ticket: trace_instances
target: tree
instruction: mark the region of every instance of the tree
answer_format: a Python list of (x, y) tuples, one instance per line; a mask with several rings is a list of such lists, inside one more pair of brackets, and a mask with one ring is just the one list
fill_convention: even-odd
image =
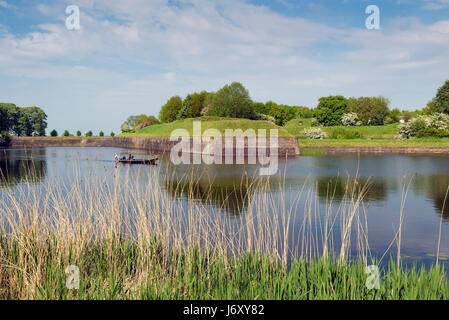
[(69, 137), (70, 135), (69, 131), (67, 130), (66, 129), (63, 133), (64, 138), (65, 137)]
[(434, 105), (433, 106), (433, 111), (436, 113), (444, 113), (449, 114), (449, 80), (447, 80), (442, 87), (439, 88), (437, 92), (436, 96), (433, 101)]
[(90, 129), (87, 133), (88, 138), (89, 137), (92, 137), (93, 135), (93, 133)]
[(261, 102), (253, 102), (252, 105), (253, 110), (257, 113), (259, 114), (270, 115), (270, 106)]
[(19, 109), (15, 104), (9, 103), (0, 103), (0, 132), (12, 132), (16, 133), (17, 120), (19, 115)]
[(104, 132), (102, 131), (100, 131), (99, 134), (100, 137), (103, 137), (104, 136)]
[(205, 105), (205, 101), (208, 93), (205, 90), (200, 93), (196, 93), (190, 94), (184, 99), (182, 107), (177, 115), (177, 119), (195, 118), (201, 116), (201, 112)]
[(53, 129), (50, 134), (52, 137), (57, 137), (58, 135), (57, 131), (54, 129)]
[(357, 99), (351, 98), (349, 102), (347, 107), (349, 112), (353, 112), (357, 114), (359, 119), (363, 125), (383, 125), (384, 121), (387, 116), (389, 112), (389, 100), (381, 96), (377, 97), (361, 97)]
[(31, 136), (34, 131), (36, 135), (45, 136), (45, 130), (47, 126), (47, 121), (46, 123), (47, 116), (43, 110), (37, 107), (20, 108), (11, 103), (0, 103), (0, 132), (10, 132), (20, 136)]
[(80, 130), (77, 130), (76, 134), (79, 138), (82, 134)]
[(212, 115), (222, 117), (240, 118), (255, 119), (256, 115), (252, 107), (252, 101), (250, 97), (248, 92), (242, 84), (234, 81), (231, 85), (226, 85), (215, 93), (213, 99), (212, 103), (212, 107), (208, 111), (208, 115)]
[(46, 123), (47, 116), (44, 111), (40, 108), (35, 106), (31, 106), (33, 107), (20, 108), (20, 114), (18, 120), (18, 126), (20, 127), (21, 131), (20, 135), (31, 136), (33, 131), (40, 136), (45, 136), (45, 130), (47, 126), (47, 121)]
[(341, 119), (343, 115), (347, 112), (348, 99), (340, 95), (335, 96), (323, 97), (319, 99), (319, 103), (314, 112), (315, 117), (319, 123), (325, 126), (337, 126), (341, 125)]
[(284, 125), (289, 121), (295, 118), (296, 114), (295, 110), (291, 107), (284, 105), (278, 105), (274, 103), (273, 102), (269, 115), (270, 115), (275, 118), (275, 124), (279, 126), (283, 126)]
[(132, 132), (135, 130), (135, 126), (136, 126), (139, 119), (139, 116), (129, 116), (126, 120), (121, 126), (121, 131), (124, 133), (128, 132)]
[(159, 118), (161, 122), (166, 123), (172, 122), (176, 120), (178, 112), (180, 111), (183, 105), (183, 102), (180, 96), (172, 96), (161, 109), (159, 114)]
[(114, 137), (115, 135), (114, 131), (113, 133), (112, 131), (110, 134), (111, 137)]

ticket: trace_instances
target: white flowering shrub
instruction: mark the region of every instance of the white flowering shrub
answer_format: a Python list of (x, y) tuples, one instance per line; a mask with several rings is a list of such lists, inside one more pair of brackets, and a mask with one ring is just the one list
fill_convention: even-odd
[(414, 136), (421, 131), (429, 129), (443, 131), (449, 131), (449, 115), (441, 113), (428, 116), (419, 116), (410, 120), (408, 123), (399, 125), (398, 129), (398, 133), (400, 137), (405, 138), (409, 138)]
[(326, 137), (325, 133), (319, 128), (311, 128), (309, 129), (304, 129), (304, 133), (307, 138), (310, 139), (325, 139)]
[(343, 115), (341, 121), (342, 125), (347, 126), (359, 126), (362, 124), (359, 120), (357, 113), (351, 112)]

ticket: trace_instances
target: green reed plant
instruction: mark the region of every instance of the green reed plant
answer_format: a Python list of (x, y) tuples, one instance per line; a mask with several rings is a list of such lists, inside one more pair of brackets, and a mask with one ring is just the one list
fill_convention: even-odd
[[(49, 180), (39, 184), (23, 183), (14, 187), (14, 192), (3, 188), (0, 193), (0, 299), (448, 299), (449, 291), (445, 270), (438, 264), (427, 270), (414, 268), (409, 271), (397, 266), (393, 259), (382, 272), (380, 289), (369, 290), (366, 285), (365, 267), (371, 262), (367, 233), (366, 210), (363, 200), (370, 183), (361, 184), (357, 177), (347, 177), (344, 195), (337, 203), (335, 199), (336, 186), (329, 185), (324, 217), (309, 182), (298, 190), (296, 200), (286, 203), (286, 175), (269, 178), (254, 178), (244, 175), (239, 185), (234, 185), (224, 195), (213, 189), (213, 183), (202, 183), (214, 179), (207, 170), (178, 173), (170, 167), (140, 171), (132, 180), (129, 168), (108, 169), (104, 167), (82, 172), (79, 166), (75, 165), (72, 179)], [(65, 269), (72, 264), (80, 269), (79, 289), (67, 289)], [(305, 203), (300, 230), (291, 226), (291, 221), (299, 220), (297, 203)], [(235, 199), (245, 207), (235, 206)], [(286, 239), (294, 239), (293, 245)]]

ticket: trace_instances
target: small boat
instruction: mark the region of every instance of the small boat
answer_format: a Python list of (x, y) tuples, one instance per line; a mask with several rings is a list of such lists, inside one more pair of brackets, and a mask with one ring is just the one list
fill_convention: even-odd
[(138, 159), (126, 160), (128, 159), (123, 160), (119, 159), (118, 162), (120, 163), (131, 164), (135, 164), (152, 165), (156, 165), (157, 158), (152, 158), (154, 159)]
[[(142, 156), (144, 157), (138, 158), (134, 158), (135, 154), (133, 154), (129, 152), (122, 152), (121, 151), (119, 159), (118, 157), (118, 163), (128, 164), (132, 164), (153, 165), (157, 165), (157, 162), (158, 158), (156, 157), (152, 157), (148, 158), (148, 154), (137, 154)], [(127, 153), (128, 157), (125, 155)]]

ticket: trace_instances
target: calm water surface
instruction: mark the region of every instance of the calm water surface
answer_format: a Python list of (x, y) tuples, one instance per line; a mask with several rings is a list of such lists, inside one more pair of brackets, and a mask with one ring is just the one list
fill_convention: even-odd
[[(408, 264), (418, 262), (427, 265), (435, 261), (435, 257), (441, 220), (442, 228), (440, 254), (444, 257), (449, 257), (449, 203), (444, 207), (446, 191), (449, 185), (449, 157), (439, 156), (393, 155), (368, 155), (359, 157), (352, 155), (335, 156), (321, 155), (319, 156), (303, 156), (282, 162), (279, 167), (285, 178), (286, 202), (294, 202), (299, 192), (316, 194), (323, 214), (330, 189), (333, 193), (336, 204), (344, 193), (344, 188), (347, 177), (358, 175), (361, 183), (369, 182), (370, 187), (364, 201), (367, 214), (369, 245), (374, 255), (380, 256), (388, 249), (399, 224), (399, 216), (404, 182), (411, 182), (405, 204), (402, 247), (403, 261)], [(175, 175), (166, 176), (168, 161), (161, 159), (158, 167), (144, 166), (120, 167), (116, 169), (112, 163), (113, 154), (124, 150), (116, 148), (37, 148), (28, 150), (18, 149), (0, 149), (0, 156), (0, 193), (12, 191), (29, 183), (30, 173), (37, 178), (34, 186), (50, 181), (69, 181), (74, 178), (73, 169), (77, 166), (84, 172), (94, 168), (108, 180), (119, 170), (128, 170), (131, 179), (138, 181), (137, 176), (148, 170), (158, 170), (161, 180), (177, 179)], [(241, 187), (242, 176), (256, 176), (257, 166), (239, 165), (197, 166), (201, 174), (197, 177), (200, 181), (194, 195), (200, 201), (207, 199), (212, 200), (212, 205), (221, 206), (225, 203), (230, 215), (245, 214), (245, 199), (234, 191)], [(299, 214), (291, 223), (300, 225), (306, 202), (305, 196), (296, 205)], [(192, 166), (182, 165), (169, 170), (182, 175), (192, 170)], [(271, 192), (276, 194), (278, 183), (272, 183)], [(172, 192), (169, 187), (164, 192)], [(443, 260), (444, 264), (448, 265), (448, 260)], [(248, 192), (239, 189), (240, 193)]]

